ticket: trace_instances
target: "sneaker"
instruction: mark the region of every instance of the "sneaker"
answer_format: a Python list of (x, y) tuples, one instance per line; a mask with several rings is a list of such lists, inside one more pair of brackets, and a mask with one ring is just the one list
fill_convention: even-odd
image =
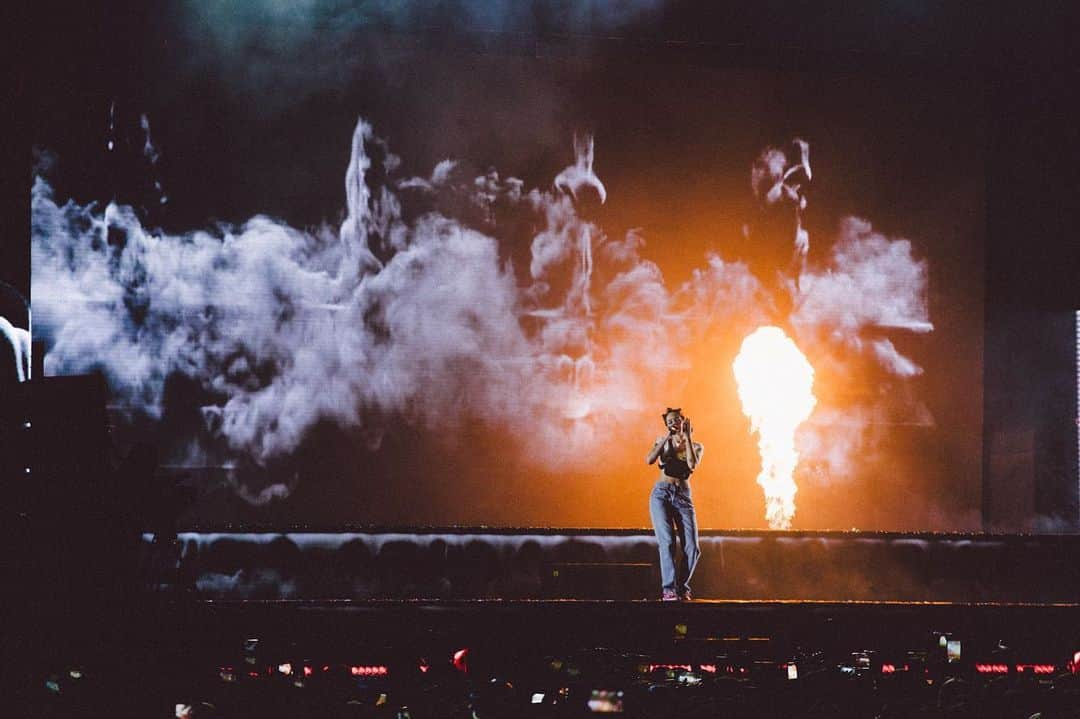
[(662, 594), (661, 601), (677, 601), (679, 598), (678, 594), (673, 590), (668, 590), (664, 589)]
[(691, 593), (688, 589), (686, 592), (678, 594), (678, 601), (692, 601), (693, 598)]

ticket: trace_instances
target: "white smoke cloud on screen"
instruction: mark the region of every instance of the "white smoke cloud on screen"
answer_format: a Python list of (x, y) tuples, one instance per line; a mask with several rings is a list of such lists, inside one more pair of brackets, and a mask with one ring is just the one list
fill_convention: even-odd
[[(824, 266), (805, 270), (799, 278), (800, 295), (790, 319), (803, 343), (823, 341), (842, 350), (841, 363), (851, 357), (868, 356), (889, 375), (903, 379), (921, 374), (923, 369), (897, 349), (892, 340), (879, 334), (887, 330), (918, 334), (932, 332), (926, 297), (928, 272), (926, 262), (915, 258), (910, 240), (888, 237), (874, 231), (869, 221), (850, 216), (844, 220)], [(798, 435), (798, 449), (821, 479), (844, 479), (855, 476), (855, 457), (870, 458), (882, 434), (871, 429), (885, 420), (886, 408), (870, 401), (842, 408), (819, 408)], [(928, 411), (920, 402), (907, 409), (916, 423), (933, 424)]]
[(797, 436), (797, 448), (804, 462), (800, 465), (799, 476), (821, 483), (852, 480), (856, 469), (855, 457), (865, 461), (870, 459), (880, 438), (881, 420), (879, 409), (872, 406), (858, 405), (841, 409), (833, 407), (818, 407), (812, 416), (799, 430)]
[[(577, 159), (551, 188), (525, 190), (522, 181), (491, 172), (474, 180), (458, 179), (452, 160), (439, 163), (428, 178), (395, 178), (398, 161), (362, 120), (355, 129), (346, 177), (346, 216), (339, 229), (304, 231), (262, 215), (238, 226), (174, 235), (147, 230), (127, 206), (59, 204), (46, 180), (37, 176), (32, 189), (33, 298), (36, 326), (48, 340), (47, 375), (103, 370), (118, 402), (133, 415), (162, 416), (165, 380), (175, 372), (188, 377), (214, 398), (202, 410), (208, 436), (220, 445), (220, 461), (239, 456), (260, 465), (291, 454), (320, 421), (348, 427), (377, 447), (384, 417), (397, 415), (426, 428), (446, 429), (474, 415), (514, 431), (533, 460), (556, 467), (606, 436), (624, 418), (665, 403), (692, 346), (716, 328), (745, 327), (747, 332), (768, 319), (761, 286), (744, 265), (711, 253), (685, 284), (670, 289), (657, 265), (641, 255), (645, 240), (636, 232), (614, 240), (578, 215), (574, 196), (588, 185), (604, 200), (607, 194), (592, 168), (592, 139), (576, 142)], [(860, 330), (873, 325), (926, 329), (925, 265), (912, 257), (910, 243), (878, 236), (864, 221), (847, 222), (825, 269), (806, 270), (792, 324), (809, 343), (822, 335), (904, 377), (918, 370), (890, 345), (860, 339)], [(502, 255), (492, 222), (482, 232), (436, 210), (408, 222), (402, 209), (408, 192), (466, 194), (478, 208), (502, 204), (537, 217), (527, 284), (522, 285)], [(388, 183), (374, 188), (367, 178), (373, 145), (382, 150)], [(190, 453), (213, 457), (217, 448), (192, 445)], [(267, 502), (266, 491), (247, 491), (248, 501)], [(276, 484), (272, 496), (288, 495), (291, 485)]]
[[(910, 240), (890, 239), (874, 231), (870, 223), (860, 218), (847, 218), (842, 224), (826, 266), (818, 270), (808, 270), (799, 278), (803, 292), (799, 304), (791, 319), (795, 326), (827, 327), (835, 336), (859, 349), (859, 330), (866, 327), (896, 328), (920, 333), (931, 331), (925, 293), (927, 282), (926, 262), (914, 259)], [(911, 361), (897, 356), (893, 369), (897, 374), (910, 375), (912, 371), (904, 371)], [(893, 354), (880, 348), (875, 348), (885, 362)]]

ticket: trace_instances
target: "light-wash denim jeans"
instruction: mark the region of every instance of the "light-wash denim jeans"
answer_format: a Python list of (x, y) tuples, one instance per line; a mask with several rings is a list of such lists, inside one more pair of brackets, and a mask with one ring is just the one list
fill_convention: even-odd
[[(660, 479), (651, 490), (649, 506), (651, 517), (659, 548), (662, 589), (686, 593), (690, 590), (689, 582), (700, 556), (696, 518), (688, 481), (673, 483)], [(682, 544), (683, 561), (680, 566), (678, 559), (677, 538)]]

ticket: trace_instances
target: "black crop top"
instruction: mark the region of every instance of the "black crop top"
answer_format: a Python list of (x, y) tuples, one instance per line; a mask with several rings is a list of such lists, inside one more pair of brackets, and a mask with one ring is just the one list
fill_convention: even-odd
[(660, 466), (664, 474), (670, 477), (682, 480), (688, 480), (693, 471), (689, 466), (686, 460), (686, 450), (685, 446), (680, 450), (676, 450), (673, 445), (670, 438), (666, 438), (660, 457)]

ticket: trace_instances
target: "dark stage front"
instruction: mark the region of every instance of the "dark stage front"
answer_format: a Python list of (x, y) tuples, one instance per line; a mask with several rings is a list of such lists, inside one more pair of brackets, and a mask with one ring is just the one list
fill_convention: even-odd
[(63, 644), (67, 667), (45, 654), (38, 673), (54, 679), (58, 696), (39, 696), (40, 707), (93, 706), (93, 696), (121, 697), (110, 705), (127, 710), (194, 706), (208, 716), (564, 717), (609, 710), (639, 717), (749, 716), (818, 719), (829, 717), (1025, 717), (1039, 709), (1072, 718), (1080, 704), (1077, 604), (1012, 604), (700, 600), (688, 603), (619, 600), (405, 599), (334, 600), (222, 599), (195, 601), (171, 594), (145, 597), (116, 632), (114, 624), (82, 623), (74, 635), (47, 626), (38, 639)]
[(883, 662), (901, 668), (909, 651), (931, 659), (941, 635), (961, 643), (964, 673), (977, 672), (976, 665), (998, 662), (1052, 664), (1063, 670), (1077, 648), (1076, 615), (1079, 604), (1044, 605), (947, 603), (743, 601), (699, 600), (689, 603), (589, 600), (385, 600), (347, 601), (213, 600), (191, 606), (182, 625), (193, 646), (201, 647), (208, 664), (233, 656), (246, 638), (259, 637), (266, 662), (295, 661), (314, 653), (330, 662), (384, 664), (427, 656), (449, 656), (462, 647), (470, 648), (473, 659), (555, 655), (604, 647), (656, 663), (704, 665), (768, 665), (773, 669), (801, 654), (820, 653), (817, 659), (841, 664), (855, 652), (868, 651), (874, 654), (875, 672)]

